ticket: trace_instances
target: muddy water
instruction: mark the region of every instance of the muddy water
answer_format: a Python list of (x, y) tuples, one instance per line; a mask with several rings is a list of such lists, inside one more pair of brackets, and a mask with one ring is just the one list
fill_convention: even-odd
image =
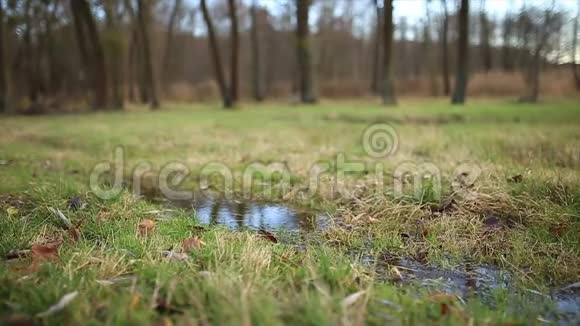
[(362, 259), (362, 263), (375, 266), (378, 281), (382, 281), (416, 285), (426, 289), (430, 292), (441, 292), (455, 295), (466, 301), (475, 296), (491, 306), (495, 306), (494, 291), (502, 288), (507, 291), (508, 295), (513, 296), (513, 300), (509, 300), (510, 307), (516, 315), (521, 312), (522, 305), (535, 307), (537, 313), (542, 315), (546, 320), (555, 321), (562, 325), (580, 325), (580, 285), (576, 284), (567, 288), (556, 288), (546, 292), (542, 292), (531, 289), (522, 289), (515, 286), (512, 273), (489, 265), (483, 265), (467, 264), (457, 269), (444, 269), (424, 264), (408, 259), (375, 259), (366, 257)]
[(196, 195), (192, 201), (175, 201), (170, 203), (171, 206), (193, 210), (198, 220), (202, 223), (212, 225), (224, 225), (232, 229), (241, 229), (245, 228), (274, 230), (281, 229), (292, 231), (314, 231), (323, 229), (328, 222), (328, 220), (324, 214), (311, 211), (297, 209), (277, 203), (273, 203), (244, 200), (228, 200), (221, 197), (215, 197), (200, 195)]

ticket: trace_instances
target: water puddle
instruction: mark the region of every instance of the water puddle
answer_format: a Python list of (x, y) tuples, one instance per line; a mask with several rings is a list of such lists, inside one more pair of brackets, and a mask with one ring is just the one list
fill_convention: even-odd
[(364, 257), (361, 263), (375, 266), (378, 281), (399, 283), (418, 286), (432, 292), (439, 292), (454, 295), (467, 302), (471, 297), (476, 296), (485, 303), (491, 306), (495, 305), (495, 290), (504, 289), (514, 299), (508, 301), (513, 305), (514, 313), (518, 313), (521, 304), (527, 306), (533, 306), (548, 319), (557, 321), (561, 324), (573, 324), (580, 323), (580, 285), (577, 283), (567, 288), (552, 289), (548, 294), (530, 289), (519, 289), (513, 283), (513, 275), (509, 272), (490, 265), (483, 265), (467, 264), (460, 268), (454, 269), (446, 269), (428, 265), (409, 259), (392, 259), (386, 258), (376, 259)]
[(274, 230), (282, 229), (290, 231), (301, 231), (310, 232), (324, 229), (328, 222), (328, 218), (323, 214), (316, 212), (298, 209), (278, 203), (274, 203), (244, 200), (230, 200), (220, 197), (213, 197), (201, 195), (195, 195), (194, 200), (186, 201), (172, 201), (168, 204), (174, 207), (193, 210), (197, 218), (201, 223), (211, 225), (223, 225), (235, 230), (244, 228)]

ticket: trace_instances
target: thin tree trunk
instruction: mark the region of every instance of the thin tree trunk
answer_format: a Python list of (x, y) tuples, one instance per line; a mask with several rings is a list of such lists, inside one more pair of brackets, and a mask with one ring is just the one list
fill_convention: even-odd
[(166, 44), (163, 59), (163, 83), (165, 92), (167, 92), (169, 84), (169, 79), (170, 57), (173, 46), (173, 42), (175, 26), (176, 22), (181, 6), (182, 0), (175, 0), (174, 3), (168, 24), (166, 36)]
[(144, 76), (144, 80), (147, 86), (148, 94), (150, 101), (150, 105), (153, 110), (158, 109), (160, 105), (158, 96), (154, 70), (151, 54), (149, 35), (148, 20), (150, 15), (149, 10), (150, 3), (145, 0), (138, 0), (137, 17), (140, 32), (144, 69), (143, 68)]
[(574, 78), (577, 91), (580, 91), (580, 70), (577, 64), (576, 59), (578, 43), (578, 28), (580, 17), (580, 0), (578, 0), (577, 15), (574, 20), (573, 30), (572, 51), (572, 59), (571, 66)]
[(448, 29), (449, 29), (449, 17), (447, 5), (447, 0), (441, 0), (444, 11), (441, 42), (442, 52), (442, 63), (443, 85), (443, 91), (445, 96), (449, 96), (451, 91), (451, 86), (449, 68)]
[(24, 35), (24, 49), (25, 57), (24, 62), (25, 62), (28, 87), (28, 95), (30, 102), (30, 106), (27, 111), (32, 114), (36, 114), (43, 113), (43, 109), (44, 109), (39, 101), (38, 71), (35, 66), (37, 65), (37, 59), (35, 55), (36, 51), (34, 51), (32, 44), (32, 21), (30, 4), (32, 0), (29, 0), (25, 2), (24, 11), (25, 26)]
[(109, 58), (108, 63), (109, 76), (111, 77), (112, 101), (112, 106), (117, 109), (123, 109), (124, 105), (123, 78), (122, 60), (124, 56), (123, 43), (123, 35), (119, 28), (116, 9), (114, 0), (106, 0), (104, 4), (106, 19), (106, 28), (108, 36), (107, 53)]
[(314, 103), (317, 101), (314, 93), (312, 59), (310, 51), (309, 28), (309, 11), (311, 3), (311, 0), (296, 0), (296, 9), (297, 25), (296, 29), (297, 47), (297, 59), (298, 63), (299, 85), (300, 97), (302, 103)]
[(513, 22), (511, 17), (507, 16), (506, 15), (503, 25), (502, 58), (503, 70), (508, 72), (513, 70), (513, 63), (511, 57), (512, 56), (511, 51), (511, 45), (510, 43), (512, 35), (513, 29)]
[(461, 0), (461, 4), (459, 12), (459, 32), (457, 50), (457, 66), (454, 93), (452, 99), (452, 104), (463, 104), (465, 101), (468, 79), (468, 54), (469, 14), (469, 0)]
[(258, 9), (256, 4), (256, 0), (254, 0), (251, 7), (251, 16), (252, 24), (251, 31), (252, 53), (253, 86), (253, 96), (255, 100), (259, 102), (263, 101), (264, 97), (262, 82), (262, 78), (260, 48), (260, 41)]
[(4, 14), (3, 1), (0, 1), (0, 113), (6, 112), (7, 102), (7, 87), (5, 65), (5, 60), (4, 37)]
[(107, 105), (107, 81), (105, 63), (105, 58), (103, 49), (99, 34), (89, 5), (85, 0), (71, 0), (72, 2), (76, 2), (82, 22), (86, 28), (85, 30), (87, 34), (84, 36), (88, 38), (91, 47), (90, 52), (92, 55), (91, 62), (92, 60), (94, 87), (95, 94), (94, 105), (95, 109), (104, 109)]
[(239, 98), (239, 47), (240, 49), (239, 41), (239, 37), (238, 22), (236, 0), (228, 0), (228, 4), (229, 14), (231, 22), (231, 38), (230, 77), (231, 79), (230, 84), (231, 98), (233, 103), (237, 102)]
[(210, 54), (213, 60), (216, 78), (222, 99), (224, 107), (227, 108), (232, 108), (232, 102), (230, 93), (227, 87), (222, 65), (219, 47), (217, 41), (213, 24), (211, 17), (208, 10), (206, 0), (200, 0), (202, 12), (206, 25), (208, 36), (210, 48)]
[[(72, 15), (74, 25), (75, 35), (80, 56), (82, 68), (81, 77), (81, 83), (83, 87), (89, 86), (94, 90), (93, 69), (89, 57), (89, 48), (87, 42), (85, 38), (85, 28), (82, 19), (80, 15), (80, 10), (78, 7), (79, 3), (74, 0), (70, 0), (70, 8)], [(88, 81), (90, 85), (86, 85)]]
[(381, 55), (382, 33), (383, 25), (382, 23), (383, 19), (383, 15), (381, 7), (379, 5), (379, 0), (374, 0), (374, 6), (376, 13), (375, 40), (373, 52), (372, 78), (371, 85), (371, 92), (375, 94), (380, 94), (380, 89), (381, 69), (379, 68), (381, 65)]
[(480, 50), (482, 57), (482, 64), (484, 72), (489, 72), (492, 68), (492, 56), (490, 44), (490, 30), (491, 28), (489, 20), (484, 10), (484, 1), (482, 1), (482, 8), (480, 14), (480, 25), (481, 31)]
[(392, 57), (394, 25), (393, 22), (393, 0), (384, 0), (384, 33), (383, 38), (384, 36), (383, 71), (383, 104), (388, 105), (392, 105), (396, 104), (396, 100), (393, 77), (393, 72)]

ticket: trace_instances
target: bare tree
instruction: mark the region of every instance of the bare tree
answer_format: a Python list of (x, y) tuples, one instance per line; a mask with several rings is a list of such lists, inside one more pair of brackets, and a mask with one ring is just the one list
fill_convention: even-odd
[(7, 87), (5, 65), (5, 60), (4, 37), (4, 14), (3, 1), (0, 1), (0, 113), (5, 112), (7, 105)]
[(160, 105), (158, 95), (154, 69), (151, 54), (151, 46), (150, 42), (148, 21), (150, 16), (150, 1), (144, 0), (137, 0), (137, 18), (141, 43), (141, 47), (143, 58), (143, 65), (144, 80), (146, 84), (151, 108), (154, 109), (158, 109)]
[(252, 70), (253, 96), (255, 100), (259, 102), (264, 100), (264, 96), (262, 81), (261, 60), (260, 41), (260, 23), (258, 15), (258, 8), (255, 0), (253, 0), (251, 8), (251, 19), (252, 23), (251, 30), (252, 58)]
[(540, 75), (542, 64), (545, 60), (549, 51), (557, 46), (558, 36), (563, 25), (563, 18), (562, 14), (556, 11), (553, 6), (546, 9), (530, 8), (522, 12), (520, 16), (520, 28), (524, 39), (521, 50), (526, 54), (528, 58), (522, 68), (526, 85), (526, 93), (520, 99), (521, 102), (527, 102), (534, 103), (538, 101), (540, 86)]
[(234, 103), (238, 101), (239, 95), (239, 54), (240, 50), (239, 39), (238, 16), (237, 11), (236, 0), (228, 0), (228, 6), (229, 14), (231, 22), (231, 42), (230, 65), (230, 79), (231, 77), (230, 86), (231, 98)]
[(206, 0), (200, 0), (200, 3), (202, 12), (206, 26), (208, 35), (208, 40), (210, 47), (210, 54), (213, 60), (216, 78), (222, 99), (224, 107), (227, 108), (231, 108), (233, 104), (232, 101), (231, 95), (228, 89), (224, 75), (221, 59), (219, 47), (215, 33), (213, 22), (209, 13), (207, 5)]
[(112, 100), (112, 106), (118, 109), (122, 109), (124, 105), (123, 79), (123, 67), (122, 62), (124, 55), (124, 38), (123, 33), (120, 29), (119, 21), (123, 18), (118, 12), (118, 4), (117, 0), (106, 0), (102, 2), (104, 6), (106, 24), (105, 35), (106, 37), (104, 41), (105, 49), (108, 58), (107, 62), (108, 66), (108, 74), (111, 78)]
[(502, 65), (504, 71), (513, 71), (512, 47), (512, 43), (511, 45), (513, 35), (514, 25), (514, 21), (512, 15), (506, 15), (503, 22), (502, 41)]
[(481, 7), (479, 15), (480, 25), (480, 51), (482, 58), (482, 65), (484, 72), (489, 72), (492, 68), (492, 50), (490, 44), (490, 40), (492, 32), (492, 24), (485, 11), (485, 0), (481, 0)]
[(383, 60), (383, 93), (382, 91), (383, 104), (388, 105), (392, 105), (396, 104), (396, 100), (393, 77), (392, 57), (394, 28), (393, 17), (393, 0), (384, 0), (384, 34), (383, 36), (384, 40), (383, 47), (384, 45)]
[(296, 0), (296, 16), (297, 20), (296, 24), (297, 52), (300, 98), (303, 103), (313, 103), (317, 102), (314, 92), (312, 64), (312, 59), (310, 50), (309, 27), (309, 12), (311, 4), (311, 0)]
[(75, 28), (82, 58), (85, 63), (86, 70), (91, 75), (92, 85), (95, 93), (93, 105), (95, 109), (104, 109), (107, 105), (107, 83), (105, 57), (103, 48), (94, 18), (89, 5), (86, 0), (70, 0), (70, 4), (75, 24)]
[(441, 0), (442, 5), (443, 9), (443, 19), (441, 35), (441, 55), (442, 63), (443, 85), (443, 91), (445, 96), (450, 95), (451, 90), (451, 86), (449, 68), (449, 52), (448, 39), (449, 19), (449, 15), (447, 5), (447, 0)]
[(166, 44), (163, 57), (163, 74), (162, 72), (163, 80), (163, 84), (166, 88), (169, 84), (169, 72), (170, 60), (171, 52), (173, 48), (173, 44), (175, 25), (177, 24), (178, 18), (182, 5), (182, 0), (174, 0), (173, 6), (171, 12), (170, 17), (167, 28), (166, 37)]
[(580, 68), (576, 61), (578, 42), (578, 28), (580, 17), (580, 0), (578, 1), (577, 14), (574, 20), (573, 28), (572, 51), (571, 66), (575, 82), (576, 89), (580, 92)]
[(374, 9), (376, 13), (375, 39), (374, 43), (372, 72), (371, 91), (376, 94), (380, 94), (380, 79), (382, 78), (381, 73), (381, 53), (383, 22), (383, 9), (380, 5), (378, 0), (374, 0)]
[(461, 0), (461, 3), (459, 11), (458, 37), (457, 52), (457, 63), (455, 83), (454, 93), (452, 99), (452, 104), (463, 104), (465, 101), (468, 79), (468, 60), (469, 52), (468, 48), (469, 22), (469, 0)]

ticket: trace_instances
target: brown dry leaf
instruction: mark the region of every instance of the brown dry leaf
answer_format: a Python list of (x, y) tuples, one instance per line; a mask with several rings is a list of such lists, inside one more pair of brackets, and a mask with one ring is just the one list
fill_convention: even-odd
[(270, 232), (263, 229), (260, 229), (258, 232), (259, 236), (273, 243), (278, 243), (278, 240), (274, 234)]
[(137, 294), (135, 294), (132, 296), (130, 308), (133, 309), (135, 309), (138, 305), (140, 302), (140, 296)]
[(197, 236), (194, 236), (194, 237), (186, 239), (183, 242), (183, 249), (185, 253), (190, 252), (192, 248), (193, 249), (200, 250), (205, 244), (204, 242), (200, 240)]
[(146, 236), (154, 231), (155, 227), (155, 222), (149, 219), (147, 219), (140, 222), (138, 227), (140, 235), (145, 236)]
[(506, 181), (513, 183), (521, 183), (523, 180), (523, 176), (520, 174), (513, 176), (507, 179), (509, 180)]
[(70, 237), (74, 242), (78, 241), (81, 235), (80, 231), (78, 227), (73, 227), (68, 230), (68, 233)]
[(440, 303), (440, 308), (441, 314), (442, 316), (446, 316), (449, 312), (449, 307), (447, 303), (443, 302)]
[(59, 241), (43, 244), (36, 244), (32, 245), (31, 249), (32, 255), (34, 261), (49, 260), (53, 260), (58, 258), (58, 250), (61, 244), (62, 243)]
[(156, 325), (159, 326), (172, 326), (173, 324), (172, 320), (168, 317), (163, 317), (158, 320), (157, 319)]
[(445, 293), (434, 293), (429, 296), (429, 299), (433, 301), (442, 301), (447, 300), (447, 301), (456, 299), (456, 296), (451, 294)]

